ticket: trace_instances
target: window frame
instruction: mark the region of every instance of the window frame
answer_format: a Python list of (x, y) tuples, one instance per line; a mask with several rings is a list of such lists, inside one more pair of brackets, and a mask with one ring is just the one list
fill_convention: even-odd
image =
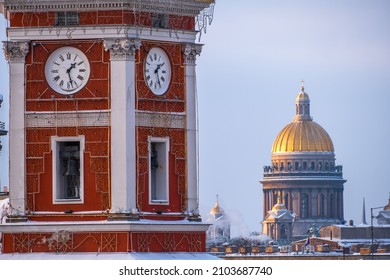
[[(52, 136), (51, 139), (52, 161), (52, 189), (53, 197), (52, 195), (53, 204), (84, 204), (84, 160), (85, 140), (85, 136), (66, 137)], [(61, 198), (59, 194), (61, 186), (60, 181), (61, 176), (57, 176), (60, 170), (60, 163), (59, 156), (60, 144), (64, 142), (79, 142), (80, 148), (79, 152), (80, 156), (80, 188), (79, 186), (80, 198)]]
[(78, 12), (72, 11), (62, 11), (60, 12), (56, 12), (55, 15), (55, 26), (76, 26), (80, 25), (80, 17)]
[[(149, 204), (152, 205), (169, 205), (169, 160), (170, 144), (169, 137), (149, 137), (148, 140), (148, 178), (149, 182), (148, 186), (149, 194)], [(164, 189), (165, 199), (153, 199), (152, 194), (152, 187), (153, 189), (152, 182), (152, 143), (164, 143), (165, 145), (165, 160), (163, 164), (165, 164), (166, 168), (165, 169), (165, 178), (163, 178), (163, 181), (165, 181), (165, 185)]]

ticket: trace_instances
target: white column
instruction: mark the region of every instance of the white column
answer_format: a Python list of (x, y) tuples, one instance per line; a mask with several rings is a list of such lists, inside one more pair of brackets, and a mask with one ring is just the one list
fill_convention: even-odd
[(25, 213), (26, 199), (26, 185), (25, 162), (25, 120), (24, 116), (25, 110), (25, 58), (29, 50), (29, 42), (25, 41), (7, 41), (2, 43), (5, 56), (10, 66), (10, 79), (9, 83), (10, 91), (10, 104), (9, 127), (9, 155), (10, 159), (9, 164), (9, 180), (10, 202), (12, 209), (12, 215), (19, 216), (23, 216)]
[(195, 65), (196, 67), (196, 56), (201, 54), (202, 45), (189, 43), (183, 44), (183, 50), (185, 58), (185, 74), (186, 96), (186, 118), (187, 140), (187, 211), (197, 213), (199, 212), (199, 197), (198, 174), (198, 133), (197, 110), (196, 74)]
[(141, 44), (140, 40), (136, 39), (121, 38), (119, 39), (106, 39), (104, 42), (106, 50), (110, 51), (110, 58), (111, 105), (111, 212), (126, 212), (136, 208), (136, 141), (135, 133), (136, 129), (135, 110), (135, 63), (134, 58), (136, 50), (140, 48)]

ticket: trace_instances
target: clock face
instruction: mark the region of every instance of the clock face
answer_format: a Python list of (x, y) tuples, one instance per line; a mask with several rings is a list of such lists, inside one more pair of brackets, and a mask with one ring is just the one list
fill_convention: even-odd
[(162, 49), (158, 48), (152, 48), (147, 55), (145, 60), (144, 71), (145, 81), (151, 91), (156, 95), (163, 95), (168, 89), (170, 83), (171, 77), (171, 68), (169, 59), (166, 53)]
[(50, 87), (57, 92), (64, 95), (71, 95), (81, 90), (87, 82), (90, 74), (90, 66), (87, 58), (83, 52), (76, 48), (72, 47), (63, 47), (54, 51), (49, 57), (46, 63), (45, 70), (45, 77)]

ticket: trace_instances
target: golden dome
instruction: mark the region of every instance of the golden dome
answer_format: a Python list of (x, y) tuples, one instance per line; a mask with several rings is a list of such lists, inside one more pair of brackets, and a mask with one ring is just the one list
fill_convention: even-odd
[(297, 152), (334, 152), (333, 142), (328, 134), (320, 125), (313, 121), (310, 115), (310, 100), (308, 94), (304, 92), (304, 88), (302, 84), (301, 90), (296, 97), (296, 115), (293, 122), (285, 126), (278, 135), (273, 144), (272, 153)]
[(286, 206), (284, 204), (278, 203), (274, 205), (272, 209), (272, 211), (287, 210)]
[(272, 153), (293, 152), (334, 152), (334, 148), (333, 143), (330, 137), (326, 131), (320, 125), (313, 121), (305, 120), (307, 121), (295, 121), (289, 124), (283, 128), (274, 141), (272, 149)]
[(214, 215), (217, 214), (221, 213), (222, 212), (220, 207), (219, 206), (218, 202), (216, 202), (213, 208), (210, 210), (210, 214)]
[(302, 91), (299, 93), (298, 94), (296, 98), (296, 102), (305, 101), (309, 101), (309, 97), (308, 94), (303, 91)]

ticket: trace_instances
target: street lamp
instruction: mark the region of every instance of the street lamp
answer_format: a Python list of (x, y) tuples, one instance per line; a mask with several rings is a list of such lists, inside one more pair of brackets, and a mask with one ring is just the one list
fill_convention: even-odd
[(373, 214), (373, 210), (384, 208), (384, 206), (380, 206), (382, 207), (376, 207), (370, 208), (371, 210), (371, 259), (374, 259), (373, 252), (374, 235), (373, 218), (374, 218)]

